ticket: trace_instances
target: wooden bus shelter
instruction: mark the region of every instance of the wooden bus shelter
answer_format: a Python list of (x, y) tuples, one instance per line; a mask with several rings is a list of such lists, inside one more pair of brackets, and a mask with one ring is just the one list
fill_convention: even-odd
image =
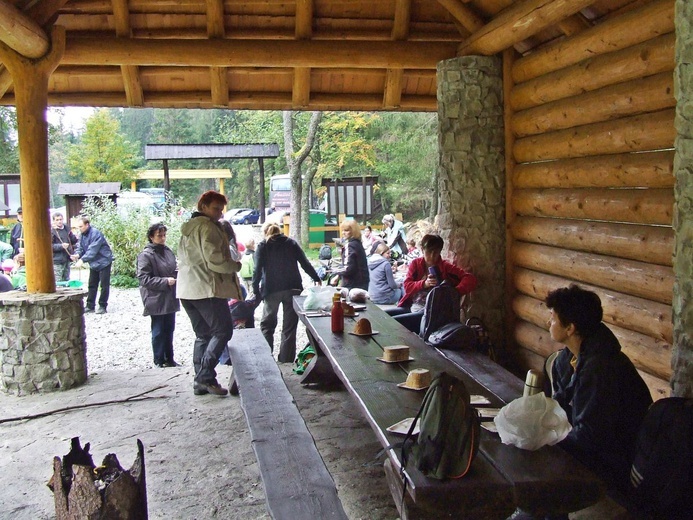
[[(203, 159), (257, 159), (259, 164), (259, 185), (264, 187), (264, 158), (275, 158), (279, 156), (279, 145), (274, 144), (147, 144), (145, 148), (145, 160), (162, 160), (164, 188), (166, 192), (170, 191), (170, 176), (168, 164), (168, 160)], [(265, 205), (264, 190), (260, 190), (260, 202), (261, 218), (264, 223)], [(223, 178), (230, 178), (230, 170), (228, 177), (220, 176), (220, 191), (223, 192)]]
[(446, 256), (475, 270), (481, 281), (475, 295), (494, 330), (524, 368), (535, 367), (556, 346), (548, 336), (542, 301), (549, 289), (575, 282), (597, 290), (604, 303), (606, 319), (656, 395), (693, 395), (693, 203), (693, 2), (686, 0), (317, 0), (233, 2), (220, 0), (170, 2), (111, 0), (0, 0), (0, 104), (17, 106), (29, 293), (55, 291), (50, 253), (46, 106), (65, 105), (286, 110), (351, 110), (438, 111), (439, 124), (440, 215), (436, 221), (447, 242)]

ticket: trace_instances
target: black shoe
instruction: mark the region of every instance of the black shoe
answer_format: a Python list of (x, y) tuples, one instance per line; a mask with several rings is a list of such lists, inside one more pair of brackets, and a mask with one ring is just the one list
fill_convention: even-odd
[(167, 365), (164, 363), (158, 363), (156, 362), (154, 363), (156, 367), (161, 368), (165, 368)]
[(94, 313), (95, 311), (95, 309), (93, 308), (87, 307), (84, 309), (84, 313)]
[[(225, 396), (228, 394), (228, 390), (220, 386), (217, 382), (204, 384), (200, 383), (194, 385), (194, 391), (195, 395), (203, 395), (208, 393), (220, 396)], [(197, 393), (201, 391), (203, 393)]]
[(105, 314), (107, 311), (105, 307), (100, 307), (94, 312), (97, 314)]
[(167, 361), (163, 363), (163, 366), (168, 367), (177, 367), (182, 366), (182, 365), (173, 360), (171, 361)]
[(209, 393), (204, 385), (199, 385), (195, 382), (193, 386), (193, 391), (194, 395), (205, 395)]

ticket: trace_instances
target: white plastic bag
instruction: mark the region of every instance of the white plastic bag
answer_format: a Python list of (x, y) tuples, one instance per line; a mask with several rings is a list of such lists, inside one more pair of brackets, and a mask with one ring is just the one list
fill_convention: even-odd
[(553, 445), (564, 439), (572, 428), (565, 412), (555, 400), (540, 392), (534, 395), (518, 398), (504, 406), (499, 412), (494, 421), (502, 442), (532, 451), (536, 450), (545, 445)]
[(330, 310), (332, 305), (332, 297), (336, 290), (332, 287), (313, 286), (306, 289), (307, 295), (304, 304), (304, 310)]

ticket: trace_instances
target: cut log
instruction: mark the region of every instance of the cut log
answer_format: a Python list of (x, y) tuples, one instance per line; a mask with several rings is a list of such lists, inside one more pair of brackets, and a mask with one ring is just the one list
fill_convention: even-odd
[(516, 140), (513, 150), (513, 155), (518, 162), (529, 162), (546, 160), (641, 151), (658, 150), (673, 148), (677, 130), (674, 125), (675, 109), (667, 109), (652, 113), (622, 118), (616, 120), (592, 124), (523, 138)]
[[(605, 322), (636, 331), (652, 337), (673, 344), (672, 310), (671, 306), (581, 282), (579, 285), (584, 289), (595, 292), (601, 298)], [(517, 267), (514, 272), (513, 285), (515, 289), (521, 293), (543, 301), (551, 290), (569, 286), (574, 280)]]
[(616, 52), (595, 57), (517, 85), (513, 90), (510, 101), (514, 110), (521, 110), (604, 87), (664, 72), (673, 71), (675, 62), (674, 56), (675, 34), (671, 33)]
[(538, 134), (600, 122), (670, 108), (676, 105), (673, 90), (673, 76), (670, 71), (645, 78), (611, 86), (594, 91), (549, 103), (513, 114), (511, 122), (512, 130), (517, 137)]
[(515, 165), (513, 169), (513, 183), (516, 188), (595, 188), (599, 187), (610, 188), (635, 187), (660, 188), (673, 188), (674, 184), (673, 168), (674, 150), (636, 154), (630, 153), (559, 160), (555, 161)]
[(595, 220), (671, 226), (674, 197), (673, 189), (624, 190), (588, 189), (528, 189), (526, 190), (515, 190), (512, 203), (514, 210), (520, 215), (529, 216)]
[(671, 266), (673, 262), (674, 233), (672, 228), (586, 221), (529, 217), (521, 217), (514, 220), (511, 225), (512, 237), (517, 240), (618, 257)]
[(552, 247), (517, 242), (513, 245), (512, 258), (516, 265), (530, 269), (569, 278), (577, 282), (583, 282), (671, 305), (674, 278), (672, 268), (588, 253), (583, 253)]
[[(607, 324), (619, 341), (623, 350), (638, 368), (657, 377), (668, 379), (671, 375), (671, 344), (639, 333), (610, 324)], [(548, 330), (547, 318), (550, 313), (543, 302), (527, 296), (518, 296), (513, 301), (513, 309), (516, 315), (523, 320), (543, 329)]]
[(670, 0), (657, 0), (642, 7), (603, 22), (574, 36), (535, 50), (527, 56), (517, 60), (512, 69), (513, 80), (518, 84), (550, 72), (561, 69), (597, 55), (605, 54), (630, 47), (664, 34), (674, 32), (674, 2)]

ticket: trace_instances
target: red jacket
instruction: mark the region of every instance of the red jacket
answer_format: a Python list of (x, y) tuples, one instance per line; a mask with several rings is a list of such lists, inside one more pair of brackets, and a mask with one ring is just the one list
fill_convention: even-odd
[[(424, 258), (420, 257), (413, 260), (410, 264), (408, 270), (407, 275), (403, 284), (404, 291), (404, 295), (397, 304), (401, 307), (409, 307), (415, 294), (424, 289), (424, 283), (428, 275), (428, 270)], [(435, 265), (443, 280), (440, 281), (446, 280), (454, 285), (461, 296), (470, 292), (477, 286), (477, 279), (473, 274), (469, 273), (449, 262), (442, 259)]]

